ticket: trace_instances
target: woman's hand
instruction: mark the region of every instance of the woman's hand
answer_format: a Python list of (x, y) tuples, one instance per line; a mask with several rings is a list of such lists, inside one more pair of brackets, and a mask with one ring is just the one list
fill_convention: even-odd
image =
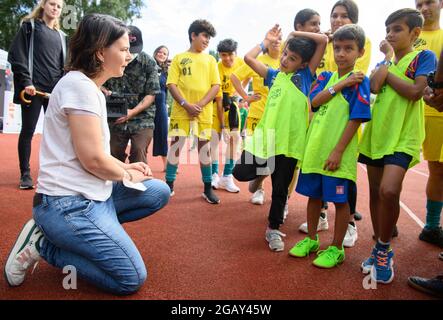
[(150, 168), (146, 163), (142, 162), (138, 162), (134, 163), (126, 164), (125, 165), (124, 169), (132, 171), (131, 172), (131, 173), (135, 171), (141, 173), (145, 176), (151, 176), (152, 178), (152, 172)]
[(27, 95), (28, 94), (30, 96), (35, 96), (36, 94), (36, 88), (33, 85), (25, 87), (25, 89), (24, 89)]

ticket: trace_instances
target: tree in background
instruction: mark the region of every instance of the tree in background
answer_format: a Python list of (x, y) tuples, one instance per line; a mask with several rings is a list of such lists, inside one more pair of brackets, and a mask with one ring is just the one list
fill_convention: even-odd
[[(131, 23), (133, 19), (141, 17), (141, 10), (145, 4), (143, 0), (108, 0), (104, 1), (98, 0), (65, 0), (65, 7), (62, 16), (62, 29), (70, 36), (75, 31), (77, 24), (85, 14), (92, 13), (99, 13), (108, 14), (118, 18), (127, 23)], [(30, 12), (37, 4), (40, 0), (0, 0), (0, 15), (2, 23), (0, 25), (0, 49), (8, 50), (15, 35), (19, 28), (21, 19)]]

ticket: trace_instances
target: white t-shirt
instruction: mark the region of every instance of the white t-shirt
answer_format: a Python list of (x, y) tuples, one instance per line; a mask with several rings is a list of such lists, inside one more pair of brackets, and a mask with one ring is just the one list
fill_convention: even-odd
[(67, 110), (76, 110), (89, 112), (98, 116), (101, 120), (102, 136), (102, 146), (105, 153), (110, 155), (110, 135), (107, 120), (106, 102), (103, 94), (92, 80), (79, 71), (71, 71), (62, 78), (55, 87), (51, 95), (44, 121), (43, 136), (40, 149), (40, 167), (36, 192), (52, 196), (82, 195), (89, 200), (106, 201), (112, 193), (112, 182), (104, 180), (93, 175), (84, 169), (76, 155), (68, 122), (68, 115)]

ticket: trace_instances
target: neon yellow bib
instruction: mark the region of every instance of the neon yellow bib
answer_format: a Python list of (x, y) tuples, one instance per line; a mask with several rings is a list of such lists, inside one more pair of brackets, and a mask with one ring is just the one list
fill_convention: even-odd
[(264, 160), (277, 155), (284, 155), (301, 161), (304, 153), (305, 142), (308, 125), (308, 101), (306, 96), (295, 86), (291, 80), (293, 73), (287, 74), (280, 72), (275, 79), (268, 96), (263, 116), (256, 128), (253, 135), (246, 140), (245, 150)]
[[(377, 96), (372, 111), (372, 121), (366, 124), (361, 141), (359, 151), (366, 156), (372, 159), (380, 159), (387, 155), (391, 155), (395, 152), (402, 152), (412, 156), (411, 167), (420, 162), (420, 149), (425, 137), (424, 122), (424, 103), (422, 99), (414, 102), (400, 95), (390, 85), (385, 85)], [(405, 81), (412, 84), (414, 80), (408, 78), (405, 74), (407, 69), (410, 64), (420, 52), (418, 51), (413, 51), (401, 59), (397, 65), (392, 64), (389, 68), (390, 72)]]
[[(356, 133), (343, 154), (339, 169), (334, 172), (323, 170), (324, 165), (330, 154), (341, 139), (343, 133), (349, 122), (350, 108), (349, 104), (340, 91), (327, 103), (321, 106), (312, 119), (307, 136), (307, 141), (302, 168), (302, 173), (315, 173), (333, 177), (348, 179), (356, 181), (358, 147), (358, 138)], [(325, 88), (328, 88), (348, 77), (349, 73), (339, 79), (338, 72), (334, 72), (331, 78)]]

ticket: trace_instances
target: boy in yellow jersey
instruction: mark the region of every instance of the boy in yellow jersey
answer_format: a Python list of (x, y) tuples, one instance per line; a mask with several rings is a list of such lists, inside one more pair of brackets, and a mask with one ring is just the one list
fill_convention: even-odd
[(207, 20), (196, 20), (190, 26), (188, 31), (189, 39), (191, 44), (189, 50), (174, 57), (170, 67), (167, 82), (168, 89), (174, 99), (171, 114), (169, 135), (172, 137), (171, 146), (168, 153), (168, 159), (165, 179), (171, 190), (172, 195), (174, 191), (174, 183), (179, 161), (180, 152), (192, 129), (194, 135), (199, 138), (198, 147), (200, 164), (204, 186), (203, 198), (213, 205), (221, 202), (212, 190), (211, 185), (212, 174), (211, 170), (210, 145), (212, 126), (212, 103), (220, 88), (220, 79), (217, 64), (215, 58), (203, 52), (208, 46), (211, 37), (217, 35), (214, 28)]
[(315, 113), (309, 127), (303, 161), (296, 191), (301, 194), (309, 197), (307, 208), (308, 236), (296, 244), (288, 253), (292, 256), (301, 258), (319, 250), (320, 244), (317, 229), (322, 201), (334, 202), (336, 210), (336, 217), (334, 227), (334, 237), (330, 246), (325, 250), (319, 251), (313, 265), (322, 268), (333, 268), (345, 260), (344, 240), (350, 216), (350, 207), (348, 203), (348, 196), (350, 184), (356, 181), (358, 145), (357, 131), (362, 122), (369, 121), (371, 117), (369, 101), (370, 97), (369, 79), (361, 72), (355, 71), (356, 60), (364, 54), (365, 35), (362, 28), (354, 24), (348, 24), (338, 29), (333, 35), (334, 55), (338, 71), (334, 72), (326, 71), (320, 74), (310, 94), (312, 108)]
[[(440, 224), (442, 207), (443, 207), (443, 151), (443, 113), (425, 104), (425, 125), (426, 137), (423, 146), (423, 153), (424, 159), (428, 161), (429, 175), (426, 190), (427, 201), (426, 205), (427, 211), (426, 220), (426, 224), (419, 237), (422, 240), (436, 245), (443, 248), (443, 231)], [(415, 0), (416, 8), (421, 12), (424, 17), (424, 26), (422, 32), (413, 47), (417, 50), (428, 49), (434, 52), (438, 58), (443, 49), (443, 30), (440, 26), (440, 14), (443, 3), (443, 0)]]
[(364, 261), (361, 266), (363, 273), (371, 273), (371, 278), (375, 281), (386, 284), (392, 282), (394, 277), (393, 260), (394, 253), (390, 245), (393, 230), (397, 222), (400, 210), (399, 203), (403, 180), (408, 169), (420, 161), (420, 150), (425, 136), (423, 92), (427, 84), (427, 74), (436, 68), (436, 55), (430, 50), (417, 51), (413, 49), (413, 45), (420, 34), (423, 23), (423, 17), (420, 12), (414, 9), (402, 9), (394, 12), (386, 19), (386, 40), (381, 41), (380, 50), (386, 57), (371, 75), (371, 92), (377, 95), (372, 111), (372, 121), (365, 126), (359, 148), (360, 153), (359, 161), (366, 164), (370, 190), (370, 208), (375, 238), (377, 242), (369, 258)]
[(264, 173), (271, 174), (272, 186), (272, 200), (268, 217), (268, 227), (265, 233), (265, 237), (271, 250), (279, 252), (284, 250), (283, 233), (278, 230), (284, 219), (284, 210), (288, 194), (288, 188), (291, 182), (298, 162), (302, 160), (305, 146), (309, 115), (308, 100), (308, 94), (316, 73), (316, 69), (323, 55), (327, 42), (327, 37), (321, 34), (302, 32), (293, 32), (287, 42), (280, 58), (280, 65), (278, 70), (268, 67), (257, 59), (260, 53), (270, 46), (281, 34), (280, 26), (276, 25), (267, 33), (263, 42), (250, 50), (245, 57), (245, 62), (266, 81), (264, 82), (270, 89), (263, 115), (252, 136), (246, 139), (245, 148), (234, 170), (234, 176), (241, 181), (252, 181)]
[[(248, 135), (252, 135), (263, 114), (269, 91), (268, 87), (264, 86), (264, 79), (247, 65), (244, 65), (235, 71), (231, 76), (231, 80), (234, 87), (238, 93), (249, 105), (246, 130)], [(266, 52), (259, 56), (257, 59), (266, 66), (278, 70), (279, 64), (281, 41), (281, 37), (271, 43), (267, 49)], [(264, 204), (265, 196), (262, 184), (266, 176), (260, 176), (260, 178), (254, 181), (249, 184), (249, 191), (253, 194), (251, 201), (253, 204), (262, 205)], [(249, 96), (247, 92), (243, 89), (241, 81), (252, 78), (252, 87), (254, 94)]]
[[(218, 65), (221, 83), (221, 87), (213, 105), (213, 122), (212, 126), (213, 132), (211, 139), (212, 177), (212, 187), (215, 189), (224, 189), (232, 193), (237, 193), (241, 190), (235, 184), (232, 176), (232, 172), (240, 141), (240, 120), (239, 109), (236, 102), (235, 89), (232, 85), (230, 78), (233, 71), (244, 65), (243, 59), (236, 56), (237, 46), (237, 42), (231, 39), (224, 39), (217, 45), (217, 50), (221, 59)], [(219, 143), (222, 136), (227, 143), (226, 156), (223, 176), (220, 178), (218, 174)]]

